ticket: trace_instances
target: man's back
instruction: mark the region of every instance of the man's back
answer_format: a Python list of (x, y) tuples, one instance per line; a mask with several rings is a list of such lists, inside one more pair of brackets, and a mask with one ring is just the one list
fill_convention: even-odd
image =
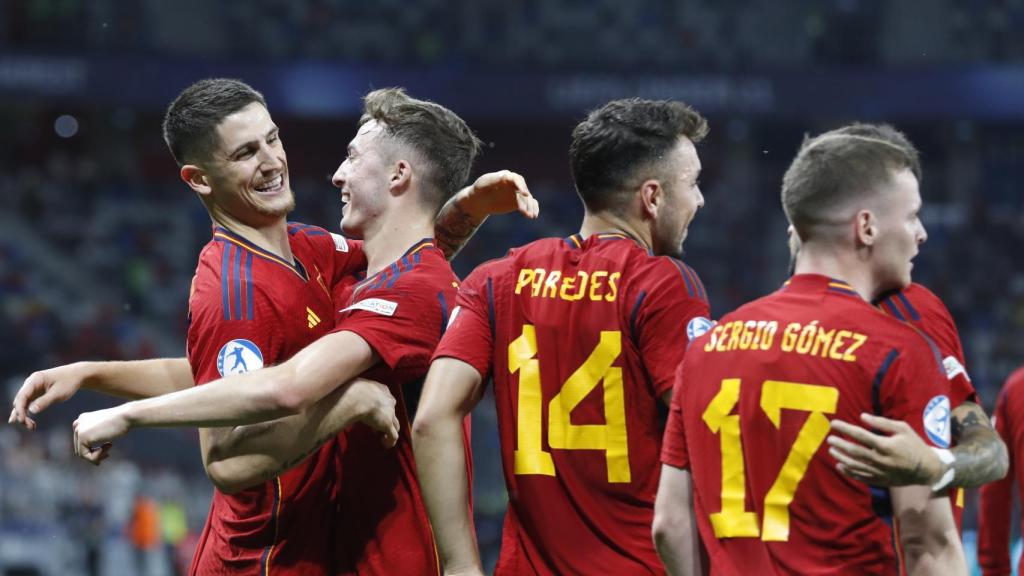
[(715, 574), (805, 574), (892, 573), (897, 569), (890, 526), (888, 493), (841, 476), (823, 446), (832, 418), (855, 422), (863, 412), (904, 420), (934, 445), (949, 446), (947, 387), (932, 346), (911, 327), (883, 315), (866, 303), (846, 283), (816, 275), (797, 275), (779, 291), (728, 314), (708, 336), (695, 342), (686, 356), (674, 401), (684, 414), (685, 452), (693, 476), (696, 516)]
[(659, 397), (672, 388), (673, 372), (687, 344), (687, 327), (698, 332), (710, 326), (705, 291), (696, 274), (679, 261), (650, 255), (640, 245), (620, 234), (596, 234), (584, 241), (578, 236), (542, 240), (512, 251), (507, 257), (481, 266), (464, 282), (451, 330), (434, 355), (460, 358), (485, 375), (493, 373), (505, 476), (510, 498), (497, 574), (663, 573), (650, 538), (662, 426), (658, 414)]
[[(1003, 479), (985, 485), (980, 489), (978, 533), (978, 559), (984, 576), (1004, 576), (1012, 573), (1011, 556), (1012, 536), (1014, 489), (1020, 494), (1024, 494), (1024, 475), (1020, 468), (1024, 459), (1024, 424), (1020, 421), (1024, 410), (1024, 366), (1013, 372), (1004, 384), (998, 398), (992, 421), (1010, 452), (1010, 459), (1015, 465)], [(1019, 573), (1024, 567), (1024, 558), (1017, 567)], [(1017, 513), (1024, 515), (1024, 510)]]

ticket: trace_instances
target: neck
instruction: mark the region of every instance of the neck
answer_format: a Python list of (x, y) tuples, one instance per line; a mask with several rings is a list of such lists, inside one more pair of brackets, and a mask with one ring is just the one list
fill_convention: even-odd
[(367, 271), (367, 277), (375, 274), (402, 256), (410, 246), (421, 239), (434, 237), (434, 218), (428, 213), (417, 213), (416, 214), (396, 215), (389, 217), (385, 215), (378, 217), (377, 224), (363, 233), (364, 249), (368, 262)]
[(881, 290), (870, 269), (861, 259), (856, 251), (840, 251), (808, 244), (801, 246), (797, 259), (794, 274), (817, 274), (839, 279), (848, 283), (864, 300), (871, 302), (878, 296)]
[(252, 223), (244, 223), (217, 207), (213, 207), (209, 212), (214, 223), (245, 239), (259, 247), (283, 258), (290, 263), (295, 263), (288, 238), (286, 217), (282, 216), (278, 218), (267, 218), (266, 222)]
[(649, 230), (634, 223), (618, 215), (607, 212), (594, 213), (586, 211), (579, 233), (585, 239), (594, 234), (609, 232), (619, 232), (634, 239), (650, 251), (653, 247)]

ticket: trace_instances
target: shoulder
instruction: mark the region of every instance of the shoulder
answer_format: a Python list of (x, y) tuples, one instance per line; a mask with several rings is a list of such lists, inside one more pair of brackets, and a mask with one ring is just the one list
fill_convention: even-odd
[(708, 304), (708, 298), (707, 293), (698, 273), (691, 267), (681, 260), (667, 256), (650, 256), (638, 248), (632, 256), (636, 261), (633, 272), (630, 276), (629, 282), (649, 291), (658, 289), (665, 290), (678, 291), (688, 299), (695, 300)]

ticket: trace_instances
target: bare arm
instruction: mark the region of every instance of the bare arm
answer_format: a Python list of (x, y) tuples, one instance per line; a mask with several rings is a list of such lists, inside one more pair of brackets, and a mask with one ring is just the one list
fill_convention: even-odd
[(132, 427), (147, 426), (190, 426), (205, 427), (234, 426), (267, 421), (298, 413), (308, 408), (342, 384), (364, 372), (380, 359), (365, 340), (348, 330), (325, 335), (299, 352), (283, 364), (223, 379), (201, 386), (150, 399), (132, 402), (113, 408), (81, 415), (74, 425), (76, 452), (88, 461), (93, 447), (109, 441), (125, 433)]
[(451, 358), (439, 358), (433, 362), (425, 382), (413, 431), (413, 442), (420, 485), (433, 528), (442, 564), (446, 574), (483, 574), (474, 529), (468, 505), (469, 499), (462, 421), (480, 399), (483, 390), (480, 375), (470, 364)]
[(127, 399), (149, 398), (192, 387), (193, 380), (190, 366), (185, 358), (130, 361), (92, 362), (78, 362), (35, 372), (28, 377), (16, 394), (9, 423), (20, 423), (30, 429), (35, 429), (36, 424), (32, 418), (54, 404), (68, 400), (82, 388)]
[[(939, 481), (950, 467), (942, 462), (906, 422), (865, 414), (861, 416), (864, 423), (884, 433), (877, 435), (864, 428), (836, 420), (832, 420), (832, 429), (855, 441), (849, 441), (834, 435), (829, 437), (830, 451), (837, 460), (839, 471), (851, 477), (874, 485), (903, 486), (919, 484), (931, 485)], [(952, 465), (955, 473), (950, 486), (972, 488), (1003, 477), (1008, 469), (1008, 456), (1005, 446), (982, 409), (977, 404), (966, 402), (952, 411), (953, 440), (956, 445), (950, 450), (956, 458)]]
[(899, 533), (908, 575), (967, 575), (967, 566), (958, 531), (953, 518), (948, 496), (944, 493), (933, 493), (928, 486), (908, 486), (891, 489), (895, 519), (899, 522)]
[(655, 504), (655, 512), (652, 530), (655, 547), (669, 575), (674, 576), (694, 576), (702, 573), (699, 535), (693, 510), (692, 481), (690, 471), (663, 464)]
[(384, 385), (369, 380), (357, 379), (336, 389), (304, 412), (270, 422), (232, 428), (200, 429), (200, 439), (204, 464), (209, 477), (221, 492), (230, 493), (258, 484), (275, 477), (298, 464), (343, 430), (360, 421), (383, 434), (383, 443), (391, 448), (398, 440), (399, 421), (395, 411), (396, 400)]
[(489, 215), (517, 211), (530, 219), (536, 218), (539, 213), (539, 205), (529, 192), (524, 178), (519, 174), (505, 170), (480, 176), (473, 184), (462, 189), (443, 206), (435, 222), (435, 239), (449, 260), (453, 258), (472, 236)]

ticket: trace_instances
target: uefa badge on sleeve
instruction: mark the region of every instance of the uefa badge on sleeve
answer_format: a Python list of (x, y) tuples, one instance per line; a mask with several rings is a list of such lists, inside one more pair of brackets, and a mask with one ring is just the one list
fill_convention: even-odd
[(698, 316), (692, 318), (687, 325), (687, 338), (691, 341), (703, 335), (713, 328), (715, 323), (707, 318)]
[(951, 406), (949, 398), (944, 395), (939, 395), (932, 398), (927, 405), (923, 415), (925, 432), (930, 440), (937, 446), (941, 448), (948, 448), (951, 440), (951, 428), (950, 424), (951, 412)]
[(222, 377), (240, 374), (262, 368), (264, 364), (263, 355), (256, 344), (246, 339), (234, 339), (225, 344), (220, 350), (217, 359), (217, 370)]

